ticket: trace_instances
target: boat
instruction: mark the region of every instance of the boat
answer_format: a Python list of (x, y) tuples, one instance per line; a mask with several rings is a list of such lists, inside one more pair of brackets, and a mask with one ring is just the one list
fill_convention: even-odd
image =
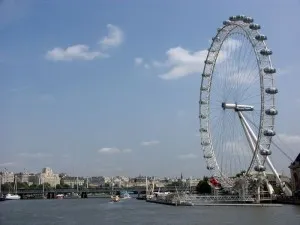
[(54, 197), (57, 199), (63, 199), (64, 197), (64, 195), (62, 194), (58, 194)]
[(65, 199), (77, 199), (82, 197), (77, 193), (73, 192), (71, 193), (69, 193), (64, 196)]
[(177, 206), (193, 206), (194, 204), (190, 201), (185, 199), (181, 196), (180, 196), (175, 193), (167, 193), (157, 194), (157, 193), (152, 196), (147, 198), (146, 202), (161, 204)]
[(114, 202), (120, 202), (120, 199), (118, 195), (114, 195), (116, 196), (111, 196), (111, 201)]
[(17, 184), (16, 177), (14, 177), (14, 190), (15, 194), (13, 194), (9, 193), (5, 195), (5, 200), (19, 200), (21, 199), (20, 195), (17, 194)]
[(181, 192), (179, 194), (176, 187), (176, 193), (166, 192), (160, 192), (160, 188), (158, 191), (159, 192), (154, 192), (154, 186), (152, 186), (152, 189), (150, 194), (146, 196), (146, 202), (161, 204), (177, 206), (192, 206), (194, 205), (191, 200), (190, 200), (186, 194), (187, 193)]
[(113, 178), (111, 178), (111, 202), (120, 202), (120, 198), (118, 194), (114, 191), (114, 187)]
[(16, 194), (12, 194), (8, 193), (7, 195), (6, 193), (5, 200), (18, 200), (22, 198), (20, 196)]
[(123, 192), (120, 193), (120, 198), (125, 199), (130, 199), (131, 197), (127, 191)]

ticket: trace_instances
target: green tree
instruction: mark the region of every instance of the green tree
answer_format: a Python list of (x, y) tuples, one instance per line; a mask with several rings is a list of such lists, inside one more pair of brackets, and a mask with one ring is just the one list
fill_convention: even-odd
[[(49, 183), (44, 183), (44, 190), (48, 190), (52, 189), (52, 188)], [(43, 184), (39, 184), (41, 185), (38, 185), (37, 189), (42, 189), (43, 188)]]
[(29, 186), (29, 189), (38, 189), (38, 185), (34, 184), (33, 184)]
[(63, 184), (62, 187), (63, 189), (67, 189), (70, 188), (70, 185), (66, 184)]
[(2, 186), (1, 186), (3, 191), (13, 191), (13, 184), (11, 183), (4, 183), (6, 184), (2, 184)]
[(210, 185), (208, 183), (208, 177), (204, 177), (203, 180), (199, 181), (199, 182), (196, 187), (196, 190), (198, 194), (210, 194), (212, 190)]
[(29, 187), (28, 183), (25, 182), (21, 183), (23, 182), (18, 182), (17, 184), (17, 188), (20, 189), (28, 189)]

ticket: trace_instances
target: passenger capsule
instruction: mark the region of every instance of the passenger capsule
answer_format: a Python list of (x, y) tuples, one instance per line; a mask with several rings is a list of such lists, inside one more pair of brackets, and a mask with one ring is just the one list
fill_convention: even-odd
[(276, 134), (276, 132), (275, 131), (270, 129), (265, 129), (267, 130), (264, 130), (263, 134), (266, 136), (275, 136)]
[(265, 113), (268, 115), (273, 116), (278, 114), (278, 112), (275, 108), (272, 108), (265, 110)]
[(205, 62), (204, 60), (205, 64), (212, 64), (214, 63), (210, 60), (205, 60)]
[(263, 35), (256, 35), (255, 38), (257, 41), (263, 41), (267, 40), (267, 36)]
[(258, 165), (254, 167), (254, 170), (258, 172), (264, 172), (266, 169), (266, 167), (262, 165)]
[(204, 73), (203, 72), (202, 77), (206, 77), (204, 78), (209, 77), (212, 75), (209, 73)]
[(253, 23), (249, 25), (249, 28), (252, 30), (259, 30), (261, 28), (259, 24), (255, 24)]
[(207, 129), (206, 128), (202, 128), (201, 127), (200, 132), (207, 132)]
[(260, 52), (261, 55), (266, 56), (272, 55), (273, 51), (272, 53), (272, 50), (268, 49), (262, 49)]
[(229, 20), (225, 20), (227, 21), (223, 21), (223, 25), (226, 26), (230, 25), (231, 23), (231, 21)]
[(254, 19), (253, 21), (253, 18), (249, 17), (245, 17), (243, 20), (244, 23), (253, 23)]
[(202, 114), (200, 116), (201, 119), (206, 119), (208, 117), (206, 115)]
[(237, 15), (237, 19), (242, 21), (247, 17), (245, 15)]
[(202, 86), (201, 89), (201, 91), (208, 91), (210, 89), (206, 86)]
[(207, 166), (208, 171), (209, 170), (213, 170), (215, 168), (212, 166)]
[(268, 87), (270, 88), (266, 88), (265, 92), (268, 94), (277, 94), (278, 93), (278, 89), (274, 87)]
[(208, 155), (204, 155), (204, 158), (209, 159), (207, 158), (212, 158), (212, 154), (206, 154)]
[(241, 18), (240, 14), (239, 16), (238, 14), (236, 17), (236, 20), (240, 20)]
[(271, 67), (266, 67), (265, 69), (264, 67), (264, 72), (267, 74), (271, 74), (276, 73), (276, 69)]
[(200, 145), (207, 146), (210, 144), (208, 141), (204, 141), (200, 143), (202, 144)]
[(221, 39), (217, 36), (218, 37), (213, 37), (212, 40), (216, 42), (219, 42)]
[(237, 17), (235, 16), (230, 16), (229, 19), (231, 21), (237, 21)]
[(260, 155), (264, 156), (268, 156), (272, 154), (272, 152), (270, 150), (266, 149), (261, 149), (260, 151)]

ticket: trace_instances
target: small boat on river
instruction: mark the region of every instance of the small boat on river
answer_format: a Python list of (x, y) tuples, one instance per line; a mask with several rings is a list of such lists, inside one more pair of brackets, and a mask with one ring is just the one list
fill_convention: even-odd
[(111, 201), (114, 202), (119, 202), (120, 200), (119, 196), (117, 195), (113, 196), (111, 196)]

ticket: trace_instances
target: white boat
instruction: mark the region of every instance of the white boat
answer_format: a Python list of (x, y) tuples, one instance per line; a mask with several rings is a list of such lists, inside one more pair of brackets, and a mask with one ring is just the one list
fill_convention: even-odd
[(8, 193), (5, 197), (5, 200), (18, 200), (22, 198), (20, 196), (16, 194), (12, 194)]
[(14, 188), (15, 194), (11, 194), (9, 193), (5, 195), (5, 200), (20, 200), (21, 198), (17, 193), (16, 195), (17, 191), (17, 181), (15, 176), (14, 178)]
[(122, 193), (121, 192), (120, 197), (122, 199), (130, 199), (131, 197), (127, 191), (126, 191)]
[(64, 197), (64, 195), (62, 194), (58, 194), (54, 197), (57, 199), (63, 199)]

